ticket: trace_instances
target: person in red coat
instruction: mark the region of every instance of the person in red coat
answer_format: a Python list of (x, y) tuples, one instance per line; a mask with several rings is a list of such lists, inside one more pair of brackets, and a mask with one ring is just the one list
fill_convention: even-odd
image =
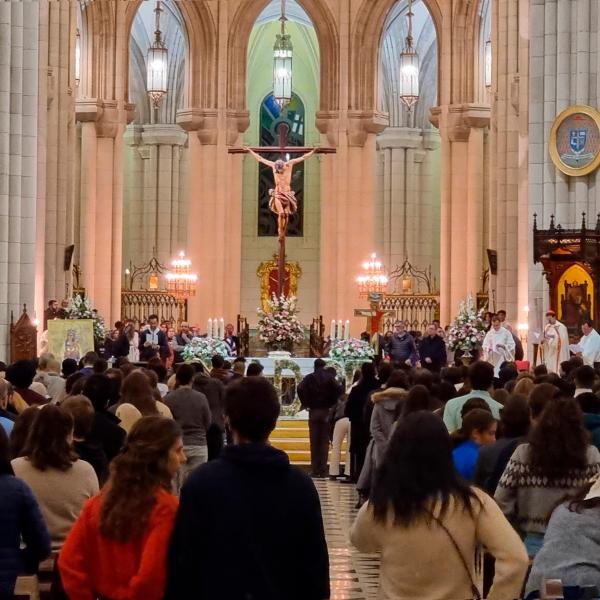
[(178, 499), (170, 492), (172, 478), (185, 461), (181, 430), (174, 420), (156, 416), (150, 416), (141, 419), (134, 425), (128, 437), (123, 451), (111, 464), (111, 477), (102, 492), (88, 501), (68, 536), (59, 556), (58, 565), (63, 586), (69, 600), (94, 600), (99, 597), (108, 600), (162, 600), (166, 584), (166, 553), (178, 506)]

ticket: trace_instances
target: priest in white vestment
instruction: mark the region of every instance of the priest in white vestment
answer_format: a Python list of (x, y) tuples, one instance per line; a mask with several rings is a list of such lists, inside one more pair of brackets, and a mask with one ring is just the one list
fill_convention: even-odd
[(555, 311), (549, 309), (546, 314), (548, 321), (544, 328), (543, 337), (541, 343), (543, 355), (543, 361), (546, 366), (549, 373), (559, 373), (561, 363), (569, 360), (570, 356), (569, 347), (569, 339), (567, 327), (557, 320)]
[(495, 316), (492, 319), (492, 326), (485, 336), (482, 346), (484, 360), (490, 363), (494, 366), (494, 375), (498, 378), (501, 365), (505, 362), (513, 362), (515, 358), (515, 342), (510, 331), (502, 326), (501, 319)]
[(588, 365), (593, 367), (595, 362), (600, 362), (600, 334), (593, 328), (593, 324), (590, 320), (585, 320), (581, 327), (583, 335), (579, 343), (580, 352), (577, 353), (582, 357), (585, 365)]

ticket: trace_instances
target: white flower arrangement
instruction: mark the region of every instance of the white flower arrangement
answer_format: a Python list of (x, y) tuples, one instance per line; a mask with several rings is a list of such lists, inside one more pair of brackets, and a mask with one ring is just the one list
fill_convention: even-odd
[(210, 337), (195, 337), (183, 348), (182, 355), (185, 361), (200, 360), (208, 363), (214, 355), (219, 355), (225, 358), (229, 357), (229, 349), (223, 340)]
[(89, 299), (79, 294), (75, 294), (69, 302), (69, 306), (65, 310), (66, 319), (93, 319), (93, 324), (94, 338), (95, 342), (99, 344), (103, 342), (107, 335), (107, 330), (105, 326), (104, 320), (98, 313), (93, 310), (92, 305)]
[(483, 342), (486, 332), (486, 325), (484, 319), (484, 308), (477, 311), (475, 303), (472, 296), (469, 296), (466, 301), (462, 301), (459, 308), (459, 312), (454, 322), (451, 324), (448, 335), (448, 345), (450, 350), (455, 351), (459, 350), (465, 352), (470, 352)]
[(370, 343), (357, 338), (350, 338), (348, 339), (342, 339), (332, 340), (331, 347), (329, 353), (331, 359), (344, 361), (353, 360), (370, 360), (374, 357), (375, 353)]
[(305, 338), (304, 328), (298, 317), (297, 301), (296, 297), (292, 296), (287, 297), (282, 294), (279, 298), (274, 293), (269, 301), (269, 311), (266, 312), (260, 308), (256, 310), (259, 316), (258, 327), (259, 339), (268, 346), (272, 347), (289, 345), (300, 342)]

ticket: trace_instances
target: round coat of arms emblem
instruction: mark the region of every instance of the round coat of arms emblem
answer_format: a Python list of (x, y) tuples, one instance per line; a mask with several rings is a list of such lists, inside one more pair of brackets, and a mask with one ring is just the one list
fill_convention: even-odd
[(567, 108), (555, 118), (550, 137), (550, 155), (556, 167), (563, 173), (573, 176), (584, 176), (595, 170), (600, 164), (600, 113), (592, 107), (579, 105)]

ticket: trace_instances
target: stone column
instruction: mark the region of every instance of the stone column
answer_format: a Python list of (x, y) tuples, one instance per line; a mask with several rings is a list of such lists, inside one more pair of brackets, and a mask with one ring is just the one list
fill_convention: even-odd
[(37, 2), (2, 2), (0, 6), (0, 360), (9, 361), (9, 334), (10, 312), (14, 311), (15, 319), (20, 315), (23, 302), (28, 305), (32, 317), (34, 305), (37, 211), (36, 207), (37, 175), (38, 73), (39, 6)]
[(113, 101), (90, 99), (77, 101), (77, 119), (82, 122), (81, 177), (81, 202), (79, 244), (81, 249), (80, 262), (83, 274), (83, 282), (88, 297), (109, 324), (120, 318), (120, 297), (122, 282), (123, 188), (123, 151), (125, 126), (133, 115), (133, 106)]
[(471, 105), (447, 105), (432, 109), (432, 121), (440, 130), (442, 153), (441, 216), (440, 315), (442, 323), (448, 324), (457, 313), (460, 301), (465, 299), (469, 294), (475, 296), (482, 286), (483, 260), (485, 250), (483, 240), (484, 225), (483, 221), (484, 209), (484, 165), (483, 130), (489, 126), (489, 106)]
[(192, 261), (193, 269), (200, 275), (197, 295), (188, 302), (188, 318), (202, 327), (209, 317), (223, 316), (226, 321), (235, 322), (240, 307), (241, 219), (242, 180), (241, 155), (228, 154), (229, 147), (240, 143), (240, 134), (248, 127), (248, 116), (246, 112), (226, 114), (212, 109), (187, 109), (178, 113), (177, 123), (188, 132), (188, 164), (186, 181), (180, 183), (187, 193), (187, 244), (186, 253)]
[(422, 269), (431, 266), (434, 274), (439, 278), (439, 212), (435, 210), (434, 190), (439, 188), (439, 181), (431, 181), (433, 174), (431, 166), (433, 150), (439, 146), (439, 136), (438, 132), (407, 128), (387, 128), (377, 138), (378, 153), (382, 160), (377, 203), (379, 217), (376, 226), (376, 239), (384, 264), (391, 270), (408, 258), (415, 267)]
[(142, 206), (142, 213), (144, 253), (142, 263), (150, 260), (154, 252), (161, 264), (168, 264), (175, 253), (186, 249), (178, 247), (180, 202), (179, 171), (179, 159), (182, 147), (187, 141), (188, 136), (178, 125), (166, 124), (147, 125), (142, 127), (140, 152), (143, 158), (143, 174), (144, 182)]
[(355, 280), (363, 263), (375, 249), (376, 145), (376, 135), (385, 128), (385, 117), (377, 113), (354, 112), (342, 117), (337, 113), (321, 113), (317, 113), (317, 128), (322, 132), (322, 145), (336, 145), (337, 154), (324, 156), (321, 169), (321, 253), (320, 276), (320, 311), (326, 322), (331, 319), (351, 319), (354, 330), (364, 326), (364, 319), (354, 318), (354, 309), (361, 306)]

